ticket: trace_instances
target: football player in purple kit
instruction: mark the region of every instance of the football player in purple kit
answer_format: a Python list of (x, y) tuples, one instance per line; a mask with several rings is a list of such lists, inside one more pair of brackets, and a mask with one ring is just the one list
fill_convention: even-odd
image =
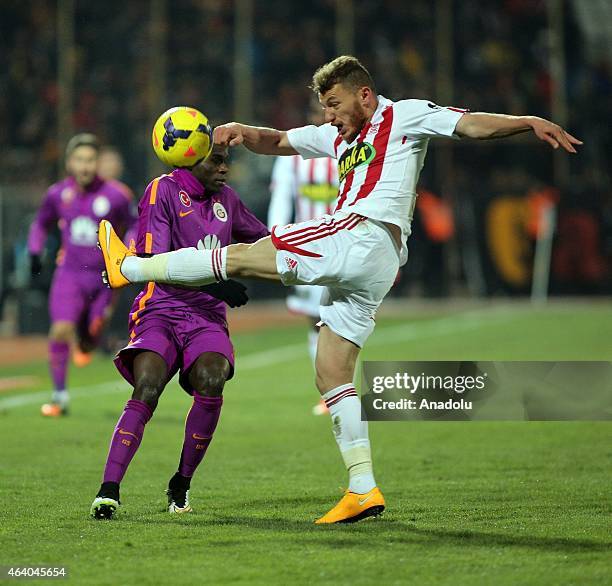
[(32, 274), (40, 274), (42, 267), (41, 257), (49, 230), (58, 224), (61, 232), (61, 246), (49, 296), (49, 309), (51, 321), (49, 336), (49, 366), (54, 389), (51, 403), (43, 405), (41, 411), (44, 416), (61, 416), (68, 412), (69, 396), (66, 386), (71, 345), (76, 341), (75, 362), (84, 364), (86, 355), (94, 349), (104, 325), (111, 315), (114, 295), (100, 281), (99, 275), (105, 264), (97, 247), (97, 224), (102, 219), (116, 219), (122, 235), (134, 221), (131, 209), (132, 194), (129, 188), (118, 181), (106, 181), (97, 175), (100, 146), (95, 134), (81, 133), (71, 138), (66, 147), (66, 166), (69, 176), (49, 188), (29, 232), (28, 243)]
[[(170, 379), (178, 372), (180, 384), (194, 399), (186, 419), (183, 445), (177, 471), (169, 482), (167, 492), (169, 513), (190, 513), (189, 495), (190, 481), (207, 450), (218, 422), (223, 401), (222, 394), (225, 382), (234, 375), (234, 354), (227, 327), (225, 301), (231, 306), (243, 305), (247, 300), (244, 285), (231, 281), (219, 287), (192, 289), (149, 283), (135, 300), (130, 315), (130, 343), (116, 356), (115, 363), (120, 372), (134, 387), (132, 397), (127, 403), (113, 433), (101, 487), (91, 507), (91, 514), (99, 519), (112, 517), (119, 503), (119, 485), (141, 442), (145, 426), (153, 414), (161, 394)], [(268, 230), (241, 201), (235, 191), (225, 183), (228, 170), (228, 148), (216, 146), (210, 156), (189, 168), (177, 168), (171, 173), (157, 178), (149, 184), (140, 203), (136, 252), (140, 255), (151, 255), (186, 247), (218, 249), (234, 241), (252, 243), (269, 234)]]

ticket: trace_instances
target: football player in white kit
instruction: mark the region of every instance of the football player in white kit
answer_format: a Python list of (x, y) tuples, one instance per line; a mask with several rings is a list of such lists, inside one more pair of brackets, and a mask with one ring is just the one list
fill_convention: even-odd
[(135, 258), (115, 235), (109, 222), (100, 222), (99, 241), (104, 256), (108, 283), (113, 289), (134, 282), (154, 281), (192, 286), (238, 277), (250, 277), (281, 281), (286, 285), (324, 285), (326, 289), (320, 310), (322, 325), (320, 330), (316, 361), (316, 384), (330, 411), (336, 441), (349, 473), (349, 487), (343, 498), (317, 524), (352, 522), (381, 513), (386, 504), (373, 476), (367, 421), (361, 421), (361, 405), (352, 380), (359, 351), (374, 328), (374, 314), (393, 283), (399, 266), (407, 261), (406, 239), (409, 235), (419, 173), (423, 165), (429, 139), (436, 137), (490, 139), (530, 132), (553, 147), (572, 153), (581, 142), (557, 125), (540, 117), (467, 112), (459, 109), (441, 107), (427, 100), (408, 99), (394, 102), (378, 94), (369, 72), (353, 56), (340, 56), (314, 73), (312, 86), (324, 110), (326, 124), (281, 131), (232, 122), (215, 128), (215, 143), (232, 146), (243, 144), (253, 152), (271, 155), (300, 155), (305, 158), (328, 157), (337, 158), (340, 184), (338, 202), (333, 215), (275, 229), (271, 235), (253, 244), (237, 244), (214, 250), (184, 249), (148, 258)]
[[(338, 194), (338, 175), (336, 161), (331, 158), (314, 158), (306, 160), (299, 155), (288, 157), (278, 156), (272, 170), (270, 203), (268, 211), (268, 226), (271, 230), (276, 226), (284, 226), (292, 222), (298, 223), (331, 214), (335, 206), (335, 201)], [(308, 339), (309, 354), (314, 366), (318, 339), (318, 323), (320, 319), (319, 307), (324, 287), (316, 285), (296, 285), (287, 299), (287, 307), (292, 312), (306, 316), (309, 322)], [(308, 119), (309, 124), (320, 125), (324, 123), (324, 114), (317, 99), (313, 97), (310, 101)], [(329, 412), (322, 398), (313, 408), (313, 414), (320, 415)]]

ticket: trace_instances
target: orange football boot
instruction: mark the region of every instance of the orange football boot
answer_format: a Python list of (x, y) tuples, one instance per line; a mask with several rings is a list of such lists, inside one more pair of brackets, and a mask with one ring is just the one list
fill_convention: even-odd
[(348, 490), (338, 504), (322, 517), (315, 521), (316, 524), (351, 523), (359, 521), (368, 517), (381, 515), (385, 508), (385, 501), (381, 491), (375, 486), (372, 490), (364, 494), (353, 493)]
[(56, 417), (54, 418), (61, 417), (67, 414), (67, 408), (63, 407), (56, 403), (50, 403), (41, 405), (41, 414), (46, 417)]
[(92, 362), (93, 356), (93, 352), (84, 352), (77, 348), (75, 348), (72, 356), (73, 362), (75, 366), (80, 368), (84, 367), (88, 365)]
[(124, 259), (128, 256), (134, 256), (134, 252), (127, 248), (115, 232), (110, 222), (106, 220), (102, 220), (99, 225), (98, 236), (98, 246), (102, 252), (106, 269), (102, 274), (103, 280), (110, 288), (115, 289), (124, 287), (130, 284), (130, 281), (122, 274), (120, 269)]

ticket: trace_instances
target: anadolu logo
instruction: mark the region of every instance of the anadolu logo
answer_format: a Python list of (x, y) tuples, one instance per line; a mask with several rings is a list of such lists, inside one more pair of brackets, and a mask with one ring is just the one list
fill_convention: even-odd
[(362, 164), (369, 164), (376, 155), (376, 151), (373, 145), (369, 143), (361, 142), (346, 151), (338, 161), (338, 172), (340, 183), (344, 180), (349, 173)]

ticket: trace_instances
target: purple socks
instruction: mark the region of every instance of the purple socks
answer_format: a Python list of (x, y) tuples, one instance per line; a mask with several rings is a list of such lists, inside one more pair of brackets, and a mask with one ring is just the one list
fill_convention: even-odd
[(70, 345), (65, 342), (50, 340), (48, 345), (50, 373), (53, 384), (54, 390), (64, 390), (66, 387), (66, 383), (68, 363), (70, 351)]
[[(130, 463), (140, 445), (144, 431), (145, 426), (150, 419), (153, 413), (146, 403), (132, 399), (127, 402), (123, 413), (118, 421), (111, 441), (103, 478), (103, 482), (121, 482)], [(223, 397), (205, 397), (195, 394), (194, 401), (186, 419), (184, 441), (178, 473), (184, 477), (191, 478), (204, 456), (209, 445), (218, 422), (223, 401)]]
[(180, 475), (189, 478), (193, 476), (196, 469), (202, 460), (210, 443), (219, 419), (223, 401), (223, 397), (203, 397), (194, 393), (194, 401), (186, 419), (184, 442), (178, 471)]
[(127, 469), (141, 442), (145, 426), (150, 419), (153, 413), (146, 403), (132, 399), (127, 402), (123, 413), (118, 421), (111, 441), (103, 478), (103, 482), (113, 482), (120, 483)]

